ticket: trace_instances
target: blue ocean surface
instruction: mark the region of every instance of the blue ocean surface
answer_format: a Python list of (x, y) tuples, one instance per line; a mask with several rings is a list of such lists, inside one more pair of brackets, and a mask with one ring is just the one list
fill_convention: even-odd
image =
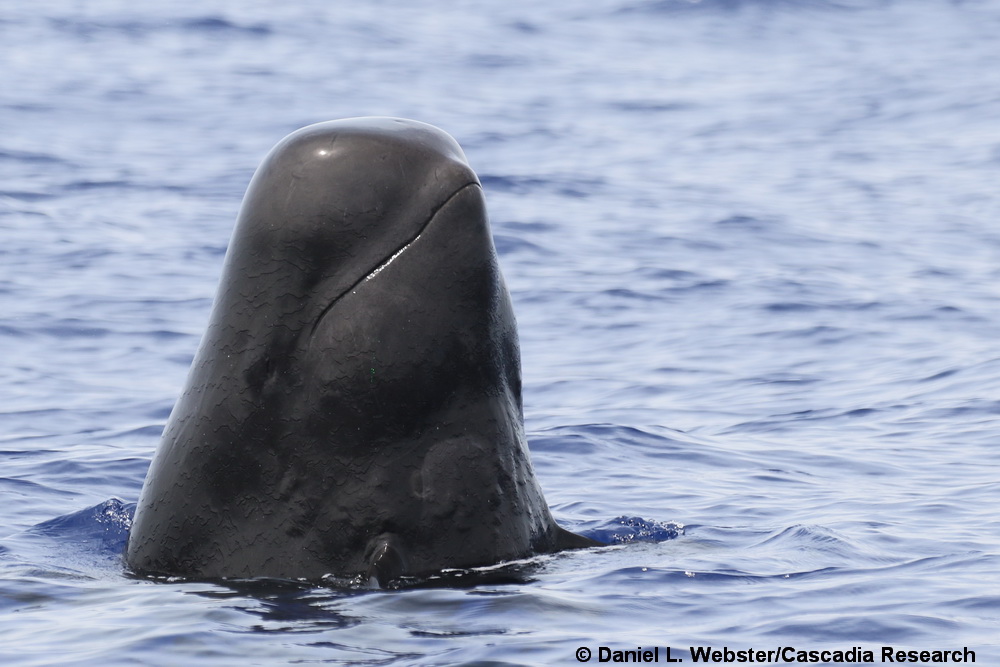
[[(692, 647), (811, 651), (892, 650), (974, 650), (977, 664), (1000, 664), (1000, 28), (1000, 3), (983, 0), (689, 0), (283, 2), (49, 0), (4, 6), (0, 25), (0, 665), (578, 664), (578, 651), (657, 649), (692, 664)], [(144, 475), (205, 327), (238, 206), (257, 163), (284, 134), (313, 122), (366, 115), (406, 116), (442, 127), (462, 144), (485, 189), (495, 240), (520, 326), (526, 426), (535, 470), (558, 522), (613, 546), (551, 555), (389, 590), (265, 581), (206, 582), (144, 579), (128, 574), (120, 558)], [(809, 664), (838, 664), (832, 653)]]

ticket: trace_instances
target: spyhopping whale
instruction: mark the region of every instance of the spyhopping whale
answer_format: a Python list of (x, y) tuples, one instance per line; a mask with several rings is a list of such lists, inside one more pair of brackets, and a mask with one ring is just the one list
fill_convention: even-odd
[(318, 123), (290, 134), (269, 153), (252, 178), (236, 223), (210, 319), (181, 396), (171, 414), (142, 489), (126, 551), (126, 563), (135, 573), (210, 578), (270, 577), (317, 580), (327, 575), (367, 577), (383, 584), (396, 577), (496, 563), (540, 553), (598, 544), (556, 525), (533, 472), (523, 430), (519, 349), (514, 315), (493, 247), (480, 183), (454, 138), (428, 124), (393, 118), (362, 118)]

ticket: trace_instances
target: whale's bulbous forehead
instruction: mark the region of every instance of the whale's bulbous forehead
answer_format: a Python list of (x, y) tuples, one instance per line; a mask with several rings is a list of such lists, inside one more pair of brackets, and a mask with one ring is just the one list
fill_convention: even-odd
[(448, 134), (430, 125), (410, 120), (377, 117), (348, 119), (318, 123), (293, 132), (276, 145), (261, 164), (249, 186), (245, 206), (255, 210), (261, 203), (258, 191), (266, 198), (266, 210), (273, 214), (289, 216), (325, 216), (330, 224), (354, 225), (359, 217), (371, 218), (373, 213), (387, 213), (396, 205), (410, 206), (414, 215), (418, 214), (423, 203), (434, 208), (459, 188), (478, 181), (458, 143)]
[[(297, 293), (312, 293), (317, 300), (329, 299), (417, 237), (436, 212), (461, 189), (480, 183), (457, 142), (442, 130), (418, 121), (377, 117), (330, 121), (307, 126), (288, 135), (273, 148), (256, 172), (247, 191), (230, 246), (229, 271), (239, 277), (252, 301), (262, 302), (292, 285)], [(467, 224), (488, 224), (483, 220), (469, 220)]]
[(387, 117), (361, 117), (322, 122), (304, 127), (287, 136), (273, 148), (269, 156), (290, 151), (299, 151), (301, 158), (328, 159), (347, 156), (355, 151), (366, 152), (380, 147), (437, 156), (467, 164), (466, 156), (457, 141), (445, 132), (429, 124), (407, 119)]

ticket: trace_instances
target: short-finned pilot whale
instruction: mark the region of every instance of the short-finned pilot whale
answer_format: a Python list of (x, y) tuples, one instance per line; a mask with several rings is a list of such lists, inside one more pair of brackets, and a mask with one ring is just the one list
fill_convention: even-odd
[(541, 553), (598, 544), (556, 525), (533, 472), (523, 430), (519, 349), (515, 320), (490, 233), (481, 186), (457, 142), (441, 130), (419, 122), (389, 118), (360, 118), (312, 124), (287, 136), (267, 156), (250, 182), (229, 247), (211, 317), (181, 396), (171, 414), (141, 492), (124, 558), (134, 573), (209, 578), (277, 578), (319, 580), (328, 575), (372, 578), (383, 584), (396, 577), (491, 564)]

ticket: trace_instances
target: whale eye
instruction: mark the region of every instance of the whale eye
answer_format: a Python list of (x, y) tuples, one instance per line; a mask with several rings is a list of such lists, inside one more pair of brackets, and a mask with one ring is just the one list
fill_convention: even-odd
[(273, 383), (276, 376), (277, 365), (273, 355), (269, 353), (264, 353), (247, 368), (245, 375), (246, 382), (249, 389), (258, 395), (262, 394), (267, 386)]

